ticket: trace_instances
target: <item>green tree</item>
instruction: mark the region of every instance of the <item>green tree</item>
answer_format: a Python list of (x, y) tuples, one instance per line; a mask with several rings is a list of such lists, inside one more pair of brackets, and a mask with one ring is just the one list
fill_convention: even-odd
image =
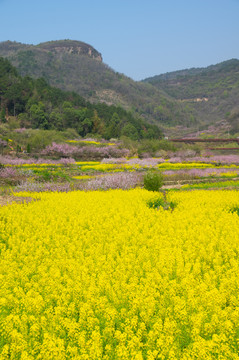
[(50, 114), (49, 119), (50, 127), (62, 131), (64, 129), (63, 122), (63, 117), (62, 113), (61, 113), (57, 110), (53, 110)]
[(129, 123), (125, 125), (121, 131), (121, 135), (126, 136), (132, 139), (133, 140), (138, 140), (139, 136), (136, 128), (131, 124)]
[(84, 119), (84, 120), (81, 125), (82, 125), (82, 130), (83, 128), (81, 135), (84, 136), (87, 134), (92, 132), (93, 126), (93, 120), (89, 118), (88, 118)]
[(163, 185), (163, 173), (150, 170), (145, 174), (144, 179), (144, 188), (149, 191), (159, 191), (159, 190)]
[(6, 112), (4, 107), (1, 111), (0, 116), (0, 118), (1, 122), (6, 123)]
[(94, 110), (93, 122), (93, 126), (92, 133), (97, 134), (103, 135), (104, 133), (105, 128), (104, 123), (100, 117), (99, 118), (98, 114), (96, 110)]
[(47, 118), (47, 113), (46, 115), (44, 104), (41, 102), (37, 103), (39, 104), (34, 104), (31, 106), (29, 111), (30, 115), (31, 124), (33, 128), (47, 129), (49, 128), (49, 124)]
[(109, 125), (106, 131), (106, 137), (109, 138), (115, 138), (119, 137), (120, 133), (120, 120), (119, 115), (115, 112), (114, 112), (110, 120)]

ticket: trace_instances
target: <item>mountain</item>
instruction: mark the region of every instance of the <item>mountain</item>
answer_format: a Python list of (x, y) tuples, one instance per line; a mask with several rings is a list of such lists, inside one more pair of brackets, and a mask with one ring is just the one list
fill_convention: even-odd
[(239, 105), (238, 101), (239, 95), (239, 59), (232, 59), (221, 63), (204, 68), (195, 68), (172, 72), (148, 78), (143, 81), (156, 87), (157, 89), (165, 92), (174, 99), (184, 104), (186, 108), (190, 111), (195, 122), (201, 128), (215, 124), (224, 124), (232, 134), (239, 132)]
[(29, 75), (34, 78), (43, 77), (51, 85), (67, 91), (74, 91), (93, 103), (104, 102), (109, 105), (119, 105), (150, 122), (158, 125), (162, 128), (165, 126), (172, 126), (176, 124), (185, 124), (190, 125), (190, 114), (181, 102), (176, 101), (169, 95), (162, 90), (158, 89), (150, 84), (141, 82), (136, 82), (122, 74), (116, 72), (103, 62), (101, 54), (90, 45), (78, 41), (66, 40), (52, 41), (35, 45), (29, 45), (8, 41), (0, 43), (0, 56), (7, 58), (16, 67), (22, 76)]
[(102, 103), (109, 105), (120, 106), (132, 113), (134, 117), (138, 117), (158, 126), (168, 136), (183, 136), (187, 134), (205, 133), (218, 135), (235, 134), (239, 133), (239, 60), (233, 59), (203, 68), (193, 68), (168, 73), (148, 78), (140, 82), (134, 81), (128, 77), (115, 71), (103, 62), (102, 54), (92, 46), (81, 41), (63, 40), (46, 42), (36, 45), (29, 45), (8, 41), (0, 43), (0, 55), (8, 59), (18, 70), (22, 76), (30, 76), (34, 78), (44, 78), (50, 86), (55, 86), (63, 90), (77, 93), (93, 104)]
[(32, 47), (37, 48), (46, 52), (61, 53), (68, 53), (72, 54), (85, 55), (89, 57), (97, 60), (102, 61), (102, 55), (95, 49), (90, 45), (83, 42), (71, 40), (61, 40), (57, 41), (51, 41), (40, 44), (36, 46), (24, 44), (8, 41), (0, 43), (2, 55), (7, 55), (10, 53), (14, 54), (15, 52), (25, 50), (30, 50), (31, 52)]
[(121, 107), (99, 103), (95, 104), (88, 102), (78, 94), (71, 92), (67, 92), (51, 86), (43, 79), (33, 79), (28, 76), (22, 78), (7, 59), (0, 58), (0, 120), (3, 125), (0, 130), (4, 132), (4, 123), (8, 122), (10, 126), (10, 118), (13, 117), (15, 124), (20, 127), (39, 129), (43, 129), (64, 130), (69, 128), (75, 129), (78, 134), (84, 136), (88, 134), (96, 134), (108, 139), (124, 135), (135, 140), (146, 138), (144, 139), (160, 138), (162, 134), (157, 126), (149, 124), (138, 117), (133, 116), (132, 113), (127, 111)]

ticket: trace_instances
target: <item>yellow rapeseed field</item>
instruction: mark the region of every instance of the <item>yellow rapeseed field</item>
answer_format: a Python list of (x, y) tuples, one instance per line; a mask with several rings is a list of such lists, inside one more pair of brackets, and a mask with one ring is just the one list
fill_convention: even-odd
[(239, 359), (239, 218), (236, 212), (232, 213), (230, 209), (239, 204), (239, 191), (209, 191), (169, 192), (168, 201), (177, 202), (174, 211), (149, 208), (146, 202), (161, 195), (140, 189), (127, 191), (87, 192), (20, 194), (34, 197), (36, 201), (26, 204), (14, 204), (0, 208), (0, 359), (43, 360), (144, 360)]

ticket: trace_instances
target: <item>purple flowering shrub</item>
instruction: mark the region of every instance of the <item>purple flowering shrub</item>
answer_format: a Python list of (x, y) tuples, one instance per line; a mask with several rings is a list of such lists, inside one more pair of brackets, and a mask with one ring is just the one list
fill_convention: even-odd
[(123, 189), (125, 190), (133, 188), (142, 184), (142, 180), (143, 178), (142, 174), (139, 174), (135, 172), (128, 173), (124, 172), (121, 173), (111, 174), (100, 177), (90, 180), (87, 182), (82, 184), (81, 187), (82, 190), (100, 190), (119, 189)]
[(11, 165), (36, 164), (70, 164), (75, 163), (75, 159), (71, 158), (72, 157), (66, 158), (61, 158), (57, 160), (48, 159), (38, 158), (40, 159), (30, 158), (26, 159), (22, 158), (14, 158), (10, 156), (0, 156), (0, 163), (6, 165)]
[(72, 156), (78, 153), (78, 147), (76, 146), (72, 146), (68, 144), (64, 143), (65, 144), (58, 144), (54, 142), (52, 144), (47, 146), (41, 153), (42, 155), (55, 156), (53, 155), (62, 156)]
[(146, 158), (142, 159), (136, 158), (132, 158), (128, 159), (124, 158), (104, 158), (101, 162), (101, 163), (110, 164), (120, 164), (135, 165), (139, 165), (143, 167), (145, 166), (149, 167), (153, 167), (160, 163), (164, 162), (164, 159), (160, 158)]
[[(171, 157), (167, 158), (167, 162), (172, 163), (181, 163), (186, 162), (184, 163), (197, 162), (217, 164), (239, 164), (239, 155), (221, 155), (203, 156), (187, 157), (183, 157), (171, 155)], [(113, 158), (104, 158), (101, 163), (111, 163), (115, 164), (119, 163), (123, 163), (132, 165), (133, 164), (137, 164), (143, 166), (150, 166), (148, 167), (156, 166), (157, 164), (165, 162), (165, 159), (161, 158), (152, 158), (152, 157), (140, 159), (138, 158), (133, 158), (129, 159), (123, 158), (117, 158), (111, 157)]]
[(77, 190), (89, 191), (96, 190), (122, 189), (126, 190), (133, 188), (137, 186), (141, 186), (143, 178), (142, 174), (132, 173), (127, 173), (123, 172), (125, 173), (109, 174), (104, 176), (91, 179), (85, 182), (79, 182), (74, 184), (68, 183), (63, 183), (45, 182), (45, 183), (34, 181), (22, 181), (19, 185), (15, 187), (14, 191), (17, 192), (27, 191), (28, 192), (37, 192), (50, 191), (67, 192)]
[(85, 182), (80, 182), (76, 184), (72, 185), (71, 183), (61, 183), (47, 182), (45, 183), (33, 181), (24, 181), (17, 185), (14, 189), (15, 192), (20, 192), (24, 191), (31, 192), (58, 191), (56, 192), (67, 192), (77, 190), (89, 191), (96, 190), (122, 189), (130, 189), (140, 185), (142, 182), (142, 176), (138, 174), (134, 173), (118, 173), (111, 175), (107, 175), (103, 177), (99, 177)]
[(177, 155), (175, 156), (173, 155), (167, 159), (169, 163), (170, 162), (174, 163), (191, 162), (198, 162), (220, 164), (239, 164), (239, 155), (232, 155), (234, 154), (228, 155), (212, 155), (206, 154), (203, 156), (186, 157)]
[(2, 167), (0, 170), (0, 178), (11, 178), (16, 176), (17, 174), (17, 170), (15, 168), (9, 167)]
[(84, 146), (80, 147), (74, 146), (67, 144), (62, 144), (52, 143), (52, 145), (47, 146), (41, 153), (42, 155), (53, 156), (66, 156), (64, 157), (73, 156), (82, 159), (92, 159), (96, 158), (98, 159), (116, 157), (116, 158), (124, 156), (128, 156), (130, 152), (126, 149), (120, 149), (116, 147), (108, 146), (103, 147), (89, 146)]
[(188, 180), (201, 179), (210, 177), (213, 178), (227, 177), (224, 175), (228, 174), (235, 173), (235, 177), (239, 176), (239, 169), (223, 168), (206, 168), (204, 169), (189, 169), (171, 170), (167, 170), (163, 171), (164, 177), (165, 175), (165, 180), (179, 181)]
[(43, 192), (47, 191), (58, 192), (67, 192), (72, 190), (71, 184), (67, 183), (59, 184), (52, 182), (47, 182), (45, 183), (33, 181), (24, 181), (18, 185), (14, 188), (14, 192), (20, 192), (24, 191), (31, 192)]

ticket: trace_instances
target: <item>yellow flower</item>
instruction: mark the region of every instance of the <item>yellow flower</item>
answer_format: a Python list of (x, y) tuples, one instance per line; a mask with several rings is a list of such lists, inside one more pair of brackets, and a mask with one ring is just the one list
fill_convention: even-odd
[(128, 191), (118, 190), (86, 192), (80, 191), (65, 193), (20, 193), (15, 196), (30, 196), (38, 201), (22, 204), (13, 204), (0, 208), (1, 235), (0, 248), (0, 338), (0, 359), (71, 359), (123, 359), (184, 359), (238, 359), (238, 334), (239, 310), (238, 282), (239, 262), (238, 258), (239, 248), (238, 214), (229, 210), (239, 204), (239, 191), (218, 191), (168, 192), (168, 200), (177, 204), (174, 210), (154, 209), (147, 205), (152, 198), (164, 196), (139, 189)]

